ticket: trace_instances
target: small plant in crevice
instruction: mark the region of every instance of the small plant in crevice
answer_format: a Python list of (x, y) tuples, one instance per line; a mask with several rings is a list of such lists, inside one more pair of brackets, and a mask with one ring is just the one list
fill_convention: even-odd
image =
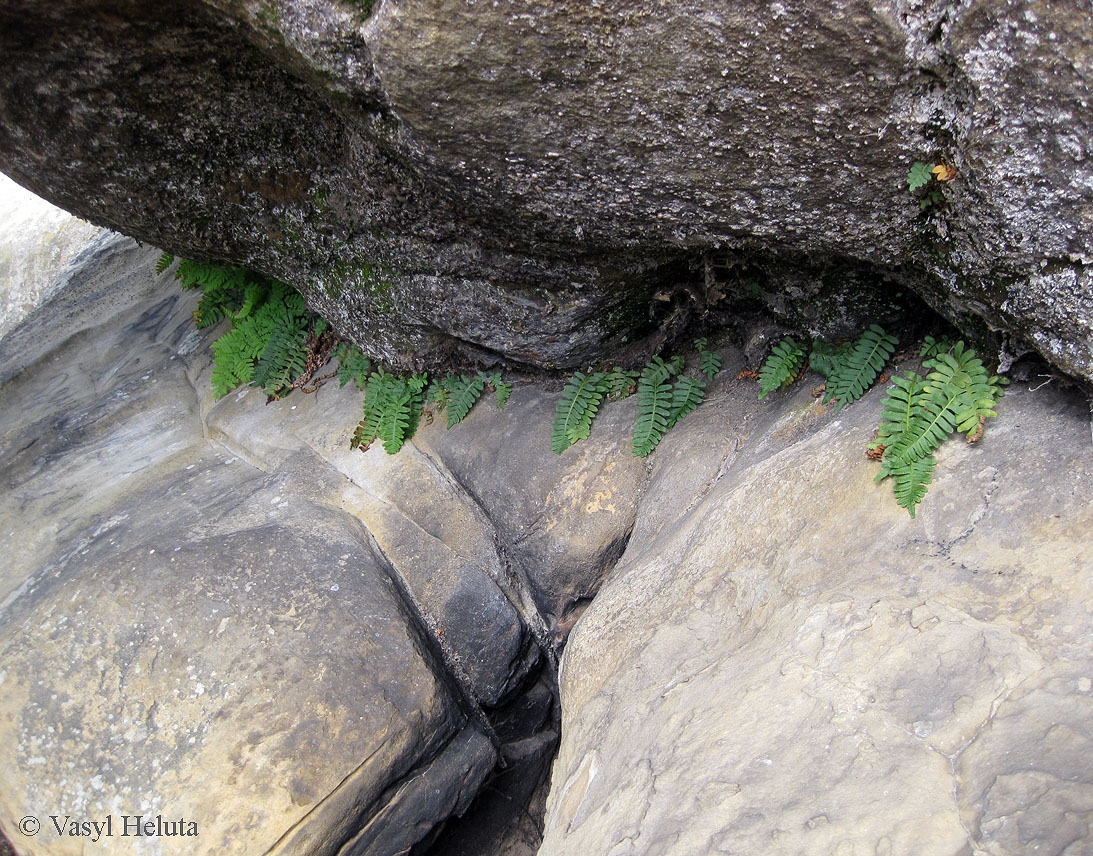
[(894, 379), (883, 402), (882, 416), (876, 439), (870, 447), (869, 456), (881, 461), (881, 471), (876, 478), (877, 483), (891, 477), (897, 502), (914, 517), (916, 508), (927, 492), (936, 464), (933, 452), (953, 433), (964, 433), (968, 443), (976, 443), (982, 438), (986, 420), (997, 415), (994, 408), (1003, 395), (1005, 379), (989, 373), (974, 351), (961, 341), (951, 344), (927, 337), (921, 353), (923, 375), (910, 371)]
[[(352, 383), (365, 394), (363, 417), (352, 436), (351, 447), (365, 450), (378, 438), (388, 453), (395, 454), (414, 433), (429, 405), (447, 412), (449, 429), (464, 418), (485, 390), (492, 389), (498, 409), (503, 408), (511, 392), (511, 384), (504, 381), (500, 371), (480, 372), (472, 377), (449, 375), (430, 383), (427, 373), (403, 376), (376, 367), (354, 344), (340, 340), (323, 319), (308, 311), (301, 295), (287, 285), (244, 268), (181, 259), (175, 276), (184, 288), (200, 288), (204, 292), (193, 317), (199, 327), (208, 327), (226, 318), (233, 326), (213, 343), (214, 363), (211, 382), (218, 399), (243, 383), (262, 388), (272, 401), (297, 388), (312, 393), (326, 380), (337, 376), (342, 387)], [(155, 266), (156, 274), (163, 274), (175, 259), (165, 252)], [(315, 375), (332, 357), (338, 360), (338, 368), (326, 375)]]
[(708, 350), (706, 338), (694, 342), (699, 358), (699, 372), (707, 377), (706, 381), (683, 374), (685, 360), (681, 355), (666, 361), (658, 356), (653, 356), (640, 372), (616, 367), (610, 370), (588, 373), (577, 372), (568, 379), (555, 411), (552, 427), (552, 450), (558, 454), (590, 435), (592, 422), (604, 401), (621, 399), (633, 395), (637, 395), (637, 412), (631, 451), (636, 457), (647, 457), (669, 430), (701, 403), (704, 398), (707, 381), (712, 381), (721, 367), (721, 356)]
[(493, 389), (497, 408), (502, 410), (511, 392), (511, 385), (503, 380), (500, 372), (479, 372), (473, 376), (451, 374), (431, 382), (427, 373), (405, 376), (385, 372), (382, 367), (369, 375), (365, 387), (363, 417), (351, 439), (351, 447), (366, 451), (375, 440), (380, 439), (387, 454), (396, 454), (408, 439), (412, 438), (423, 416), (432, 417), (429, 407), (446, 412), (448, 429), (463, 420), (487, 388)]
[[(231, 322), (231, 328), (213, 343), (214, 363), (211, 382), (217, 398), (244, 384), (257, 387), (274, 399), (311, 381), (315, 371), (328, 360), (336, 339), (328, 330), (326, 322), (309, 312), (300, 294), (286, 284), (244, 268), (181, 259), (175, 275), (185, 289), (201, 289), (203, 293), (194, 317), (198, 327), (208, 327), (226, 318)], [(165, 252), (156, 265), (156, 273), (163, 273), (175, 258)]]
[(836, 400), (836, 413), (844, 406), (858, 399), (871, 387), (894, 352), (899, 341), (878, 325), (873, 325), (855, 341), (838, 345), (815, 339), (809, 351), (789, 336), (776, 344), (759, 373), (760, 399), (775, 390), (786, 388), (799, 377), (806, 364), (827, 378), (823, 404)]
[(932, 166), (916, 161), (911, 167), (908, 173), (907, 179), (909, 191), (917, 197), (920, 203), (920, 210), (924, 211), (929, 208), (942, 205), (946, 201), (942, 190), (945, 184), (955, 179), (957, 172), (954, 168), (944, 163), (939, 163)]

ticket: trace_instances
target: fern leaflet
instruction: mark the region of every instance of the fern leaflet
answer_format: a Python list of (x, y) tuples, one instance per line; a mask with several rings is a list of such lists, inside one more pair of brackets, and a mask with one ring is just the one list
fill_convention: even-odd
[(511, 383), (505, 382), (502, 378), (502, 373), (499, 371), (487, 376), (486, 380), (489, 386), (494, 390), (495, 398), (495, 402), (498, 410), (502, 410), (510, 397), (512, 389)]
[(338, 376), (340, 387), (344, 387), (348, 383), (353, 382), (362, 392), (366, 390), (371, 365), (369, 359), (359, 351), (357, 347), (349, 343), (343, 343), (338, 349), (334, 356), (339, 361)]
[(829, 379), (836, 374), (846, 357), (855, 345), (851, 342), (846, 342), (840, 345), (835, 345), (819, 339), (813, 342), (810, 358), (810, 367)]
[(805, 353), (803, 347), (789, 336), (775, 346), (761, 369), (759, 373), (760, 389), (760, 400), (773, 391), (787, 387), (794, 379), (800, 370)]
[(164, 251), (159, 258), (155, 266), (155, 273), (157, 276), (163, 274), (170, 266), (174, 260), (174, 256)]
[(671, 411), (668, 421), (669, 430), (685, 416), (697, 408), (704, 398), (706, 382), (681, 375), (674, 383), (672, 389)]
[(911, 517), (914, 518), (916, 506), (922, 501), (928, 489), (936, 463), (932, 454), (916, 460), (896, 463), (891, 469), (890, 474), (893, 479), (895, 496), (899, 505), (907, 509)]
[(606, 396), (609, 400), (617, 400), (627, 397), (636, 391), (636, 384), (640, 375), (638, 371), (625, 370), (617, 366), (605, 374)]

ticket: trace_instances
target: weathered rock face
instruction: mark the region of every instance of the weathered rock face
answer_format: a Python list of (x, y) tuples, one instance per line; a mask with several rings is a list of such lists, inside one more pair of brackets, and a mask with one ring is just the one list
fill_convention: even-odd
[(73, 261), (83, 246), (101, 230), (34, 196), (5, 176), (0, 174), (0, 335), (4, 334), (41, 302), (46, 292), (69, 263)]
[(572, 634), (562, 662), (563, 739), (552, 779), (542, 856), (717, 853), (1054, 854), (1086, 852), (1093, 833), (1093, 649), (1093, 569), (1088, 542), (1093, 520), (1093, 464), (1088, 403), (1081, 395), (1024, 385), (1009, 390), (980, 445), (943, 445), (933, 485), (913, 521), (873, 479), (879, 466), (863, 457), (877, 417), (879, 390), (835, 416), (801, 389), (787, 400), (759, 406), (729, 384), (670, 434), (658, 454), (627, 552)]
[[(966, 326), (1006, 331), (1010, 352), (1033, 345), (1065, 371), (1093, 378), (1093, 293), (1085, 266), (1093, 255), (1093, 175), (1088, 2), (881, 3), (841, 0), (640, 3), (626, 0), (595, 4), (488, 3), (465, 0), (379, 0), (370, 18), (350, 3), (241, 0), (161, 6), (125, 0), (41, 4), (4, 0), (0, 14), (5, 75), (0, 90), (0, 166), (36, 191), (87, 217), (186, 255), (214, 256), (247, 263), (301, 286), (312, 304), (371, 353), (401, 366), (440, 360), (455, 353), (543, 366), (575, 366), (610, 351), (643, 332), (658, 290), (676, 295), (668, 310), (685, 317), (712, 307), (744, 282), (778, 298), (831, 296), (831, 309), (797, 319), (815, 331), (871, 318), (902, 288), (913, 287), (939, 310)], [(923, 212), (905, 184), (914, 160), (949, 163), (959, 171), (942, 203)]]
[[(155, 839), (162, 854), (497, 854), (530, 856), (539, 832), (519, 807), (543, 798), (538, 783), (557, 742), (555, 657), (575, 621), (562, 666), (563, 741), (551, 788), (543, 854), (885, 852), (1075, 853), (1089, 840), (1093, 806), (1090, 508), (1093, 467), (1087, 400), (1052, 384), (1011, 388), (979, 446), (947, 444), (917, 521), (898, 508), (862, 453), (877, 418), (877, 392), (836, 415), (800, 389), (758, 401), (754, 384), (736, 379), (745, 355), (722, 342), (725, 366), (702, 406), (676, 426), (646, 462), (629, 455), (634, 399), (605, 405), (589, 438), (558, 457), (549, 452), (553, 390), (543, 383), (520, 383), (503, 412), (483, 400), (459, 426), (425, 425), (397, 456), (349, 450), (347, 438), (359, 416), (360, 394), (333, 385), (268, 403), (257, 389), (212, 399), (206, 346), (216, 331), (192, 327), (194, 296), (151, 274), (157, 251), (105, 234), (52, 299), (0, 342), (0, 531), (6, 534), (0, 596), (0, 828), (23, 856), (84, 853), (86, 839), (55, 834), (49, 814), (90, 820), (138, 815), (197, 823), (199, 836)], [(95, 845), (105, 853), (143, 853), (148, 842), (115, 834)], [(37, 836), (19, 835), (17, 822), (30, 814), (44, 824)]]
[[(332, 384), (270, 404), (257, 389), (213, 400), (207, 332), (193, 326), (194, 297), (152, 270), (159, 252), (104, 232), (53, 297), (0, 342), (0, 529), (7, 534), (0, 583), (0, 827), (23, 855), (82, 853), (86, 839), (56, 833), (47, 815), (94, 820), (112, 816), (115, 829), (103, 852), (141, 853), (142, 840), (122, 835), (123, 815), (196, 822), (198, 837), (157, 838), (163, 853), (397, 854), (436, 834), (450, 816), (464, 814), (487, 779), (503, 800), (488, 813), (500, 836), (544, 777), (557, 738), (554, 668), (560, 624), (574, 603), (592, 594), (633, 524), (633, 506), (602, 508), (591, 527), (568, 485), (592, 483), (602, 496), (632, 492), (645, 467), (603, 467), (594, 448), (556, 460), (533, 479), (536, 493), (557, 497), (541, 517), (548, 530), (521, 544), (519, 531), (533, 498), (505, 509), (482, 477), (538, 465), (521, 440), (509, 444), (510, 470), (476, 464), (456, 470), (437, 423), (394, 458), (377, 447), (362, 455), (347, 444), (361, 407), (360, 392)], [(462, 432), (515, 437), (541, 415), (543, 395), (518, 389), (503, 415), (481, 407)], [(37, 815), (44, 827), (37, 837), (18, 834), (18, 819)], [(550, 455), (548, 419), (535, 441)], [(575, 555), (573, 568), (553, 560)], [(487, 498), (481, 504), (464, 478)]]

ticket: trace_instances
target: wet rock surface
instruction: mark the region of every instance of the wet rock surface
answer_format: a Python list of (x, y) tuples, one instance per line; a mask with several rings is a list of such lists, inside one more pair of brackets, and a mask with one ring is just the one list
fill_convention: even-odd
[[(486, 3), (461, 0), (379, 0), (367, 17), (359, 6), (323, 0), (191, 0), (170, 10), (133, 0), (39, 4), (7, 0), (0, 7), (4, 83), (0, 90), (0, 165), (35, 191), (88, 218), (182, 254), (243, 262), (300, 286), (314, 307), (370, 353), (403, 367), (454, 359), (574, 368), (631, 343), (668, 316), (683, 323), (756, 286), (774, 307), (796, 302), (800, 323), (812, 332), (858, 327), (903, 291), (911, 292), (1008, 355), (1034, 347), (1067, 373), (1093, 378), (1093, 313), (1086, 267), (1092, 255), (1089, 5), (989, 0), (962, 5), (844, 0), (648, 3), (620, 0), (597, 4)], [(906, 185), (914, 161), (953, 166), (956, 175), (924, 209)], [(710, 276), (721, 260), (733, 271), (760, 268), (764, 276)], [(825, 308), (803, 314), (800, 307), (821, 294)]]

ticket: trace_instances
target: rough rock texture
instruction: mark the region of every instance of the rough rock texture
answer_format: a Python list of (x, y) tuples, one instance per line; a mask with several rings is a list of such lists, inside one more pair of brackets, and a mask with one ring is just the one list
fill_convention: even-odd
[[(641, 335), (650, 322), (684, 321), (753, 286), (779, 304), (794, 291), (798, 308), (826, 295), (830, 307), (798, 321), (813, 330), (838, 329), (891, 302), (897, 289), (912, 287), (946, 315), (1018, 353), (1032, 344), (1068, 373), (1093, 378), (1093, 309), (1087, 265), (1093, 254), (1090, 2), (988, 0), (956, 5), (932, 0), (747, 0), (730, 7), (708, 0), (552, 4), (466, 0), (379, 0), (367, 19), (358, 4), (316, 0), (188, 0), (170, 7), (133, 0), (4, 1), (0, 6), (0, 165), (22, 183), (83, 216), (184, 254), (243, 261), (305, 289), (311, 303), (371, 353), (403, 366), (461, 356), (549, 366), (577, 366)], [(949, 163), (959, 171), (942, 204), (923, 212), (905, 184), (915, 160)]]
[(978, 446), (952, 441), (942, 447), (933, 484), (914, 520), (895, 504), (888, 487), (872, 484), (878, 466), (863, 455), (879, 412), (879, 390), (836, 415), (810, 397), (809, 385), (760, 403), (733, 381), (668, 435), (657, 455), (627, 551), (569, 639), (561, 669), (562, 741), (552, 778), (542, 856), (705, 853), (1072, 854), (1088, 852), (1093, 836), (1093, 652), (1088, 641), (1093, 630), (1093, 458), (1088, 401), (1055, 385), (1013, 385)]
[[(645, 467), (603, 468), (597, 449), (575, 450), (533, 478), (535, 492), (512, 508), (480, 503), (461, 478), (494, 497), (483, 478), (527, 468), (529, 480), (539, 458), (517, 441), (502, 451), (516, 461), (508, 471), (480, 461), (456, 475), (443, 435), (514, 437), (541, 417), (543, 395), (519, 389), (503, 414), (482, 405), (467, 425), (448, 433), (438, 421), (397, 456), (351, 450), (347, 441), (360, 414), (361, 394), (333, 383), (271, 403), (253, 388), (214, 401), (209, 383), (211, 330), (198, 331), (191, 318), (196, 296), (152, 271), (159, 252), (106, 232), (92, 242), (52, 297), (0, 342), (0, 527), (5, 543), (0, 592), (0, 827), (22, 855), (84, 853), (85, 838), (56, 836), (48, 814), (92, 820), (113, 816), (116, 829), (102, 852), (137, 853), (147, 844), (120, 835), (123, 814), (197, 822), (198, 838), (158, 838), (164, 854), (399, 854), (425, 840), (442, 843), (448, 817), (487, 818), (498, 837), (524, 823), (520, 816), (548, 769), (557, 737), (555, 666), (560, 617), (540, 607), (542, 590), (565, 606), (592, 594), (632, 523), (632, 509), (603, 509), (589, 526), (574, 497), (552, 501), (544, 517), (550, 531), (522, 544), (514, 540), (537, 494), (566, 497), (565, 485), (593, 484), (602, 495), (632, 492)], [(17, 833), (18, 819), (37, 815), (44, 829), (34, 838)], [(522, 830), (512, 853), (529, 854), (538, 830)], [(495, 804), (471, 808), (486, 783)], [(539, 444), (549, 456), (549, 425)], [(572, 555), (572, 569), (553, 560)]]
[(48, 288), (74, 259), (85, 244), (101, 230), (36, 197), (0, 173), (0, 336), (5, 333), (42, 301)]

